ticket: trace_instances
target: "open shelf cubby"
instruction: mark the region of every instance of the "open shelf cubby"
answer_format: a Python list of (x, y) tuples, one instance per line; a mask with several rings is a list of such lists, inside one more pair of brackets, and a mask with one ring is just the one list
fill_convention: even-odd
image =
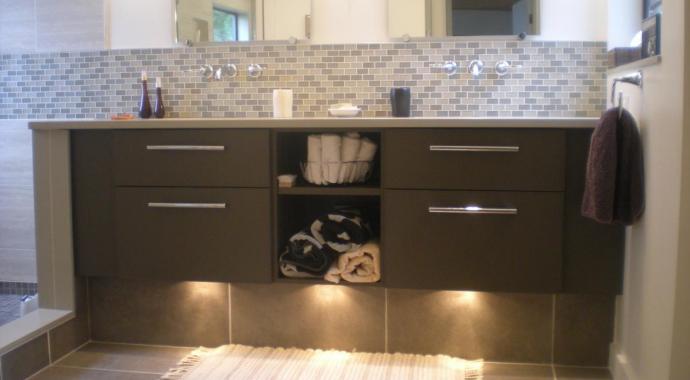
[[(293, 235), (310, 226), (319, 217), (338, 208), (346, 207), (355, 208), (361, 212), (363, 220), (369, 223), (373, 238), (380, 241), (381, 179), (380, 159), (381, 133), (377, 131), (367, 131), (359, 133), (362, 138), (366, 137), (379, 145), (374, 159), (371, 173), (365, 183), (330, 185), (326, 186), (316, 185), (307, 182), (302, 175), (300, 163), (307, 161), (308, 135), (325, 133), (342, 134), (350, 131), (318, 130), (275, 131), (273, 142), (275, 155), (274, 159), (275, 175), (290, 174), (298, 175), (295, 186), (288, 188), (276, 187), (275, 196), (276, 223), (275, 230), (275, 255), (274, 280), (280, 282), (302, 284), (322, 284), (329, 283), (320, 278), (306, 279), (286, 278), (280, 271), (279, 257), (286, 247), (289, 240)], [(379, 286), (382, 282), (366, 285)], [(349, 285), (355, 284), (343, 283)]]
[(371, 140), (378, 145), (377, 153), (372, 163), (372, 170), (366, 182), (349, 184), (333, 185), (316, 185), (309, 183), (304, 179), (300, 164), (307, 161), (308, 147), (307, 143), (309, 135), (326, 133), (333, 134), (342, 134), (346, 131), (332, 131), (316, 130), (312, 131), (280, 131), (275, 133), (276, 167), (276, 175), (289, 174), (295, 174), (299, 178), (294, 188), (278, 188), (278, 194), (310, 195), (362, 195), (367, 196), (380, 194), (380, 182), (381, 174), (380, 170), (381, 132), (359, 132), (360, 136)]
[(372, 238), (380, 241), (380, 217), (380, 197), (376, 196), (328, 195), (321, 196), (301, 195), (279, 195), (277, 201), (277, 242), (275, 258), (276, 262), (276, 279), (281, 279), (287, 282), (306, 283), (316, 283), (323, 282), (323, 279), (298, 280), (287, 278), (280, 273), (279, 266), (279, 257), (287, 245), (290, 238), (301, 230), (308, 229), (317, 218), (339, 208), (354, 208), (360, 211), (364, 221), (368, 222), (372, 232)]

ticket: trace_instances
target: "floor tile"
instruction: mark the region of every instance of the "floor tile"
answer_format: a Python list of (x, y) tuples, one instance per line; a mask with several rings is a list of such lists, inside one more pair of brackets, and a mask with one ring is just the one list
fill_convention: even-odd
[(153, 374), (132, 373), (122, 372), (92, 370), (76, 368), (58, 367), (51, 367), (46, 370), (29, 379), (32, 380), (148, 380), (159, 379), (161, 375)]
[(492, 363), (486, 363), (483, 368), (483, 375), (482, 380), (553, 380), (553, 372), (551, 366), (543, 365), (504, 364)]
[(605, 368), (589, 368), (567, 367), (556, 367), (556, 373), (558, 380), (608, 380), (612, 379), (609, 370)]
[(163, 374), (173, 367), (185, 356), (190, 353), (192, 349), (188, 348), (158, 347), (92, 343), (56, 363), (58, 366), (108, 370), (120, 370)]

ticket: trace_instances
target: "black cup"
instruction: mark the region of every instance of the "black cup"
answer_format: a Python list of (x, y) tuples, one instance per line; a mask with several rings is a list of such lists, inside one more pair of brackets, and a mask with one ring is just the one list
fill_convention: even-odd
[(400, 88), (392, 88), (390, 94), (392, 110), (392, 115), (395, 117), (410, 117), (411, 92), (409, 87), (402, 87)]

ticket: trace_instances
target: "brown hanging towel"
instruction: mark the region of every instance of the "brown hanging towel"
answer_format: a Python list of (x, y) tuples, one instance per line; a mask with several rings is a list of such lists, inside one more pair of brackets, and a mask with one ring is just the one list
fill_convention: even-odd
[(632, 225), (641, 217), (644, 211), (644, 168), (642, 146), (638, 128), (634, 118), (626, 109), (621, 112), (620, 108), (611, 108), (603, 114), (592, 136), (587, 165), (585, 187), (581, 211), (582, 215), (604, 224), (617, 224)]

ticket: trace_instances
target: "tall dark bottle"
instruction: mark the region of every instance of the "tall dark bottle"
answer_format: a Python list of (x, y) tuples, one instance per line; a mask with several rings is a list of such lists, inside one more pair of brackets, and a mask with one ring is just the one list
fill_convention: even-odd
[(157, 77), (156, 80), (156, 100), (154, 110), (154, 116), (160, 119), (165, 117), (165, 107), (163, 102), (162, 93), (162, 87), (161, 78)]
[(142, 90), (141, 97), (139, 105), (139, 117), (143, 119), (147, 119), (151, 117), (152, 111), (151, 105), (149, 99), (148, 91), (148, 87), (147, 83), (148, 79), (146, 71), (142, 71), (142, 77), (141, 75), (142, 85)]

